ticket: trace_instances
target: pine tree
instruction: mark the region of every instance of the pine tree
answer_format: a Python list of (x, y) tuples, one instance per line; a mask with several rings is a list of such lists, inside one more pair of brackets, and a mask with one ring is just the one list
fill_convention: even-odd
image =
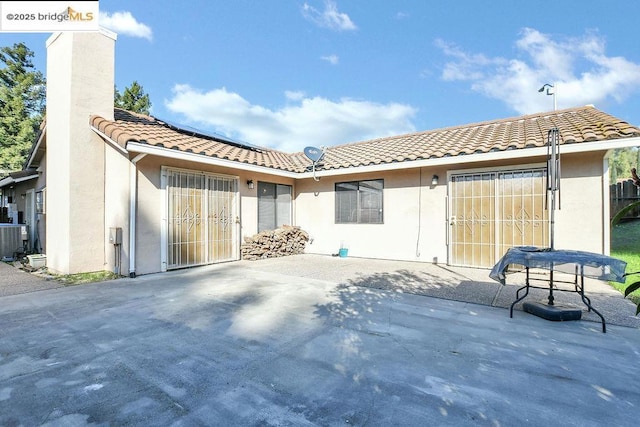
[(44, 75), (35, 69), (31, 60), (34, 54), (24, 43), (17, 43), (10, 47), (0, 47), (0, 63), (4, 65), (0, 70), (0, 170), (20, 170), (38, 133), (39, 127), (44, 114), (46, 94), (46, 87)]
[(618, 179), (631, 179), (631, 168), (638, 168), (638, 160), (640, 156), (637, 148), (631, 148), (626, 148), (614, 149), (609, 159), (610, 177), (610, 184), (615, 184)]
[(149, 95), (145, 93), (143, 88), (136, 80), (130, 86), (125, 88), (124, 92), (120, 94), (116, 87), (114, 94), (114, 106), (120, 108), (130, 111), (148, 115), (152, 104), (151, 103)]

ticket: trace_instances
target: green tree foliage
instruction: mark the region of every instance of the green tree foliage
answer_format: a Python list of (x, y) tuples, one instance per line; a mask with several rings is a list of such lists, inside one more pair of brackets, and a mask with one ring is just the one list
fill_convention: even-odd
[(0, 170), (20, 170), (38, 133), (44, 112), (46, 96), (46, 87), (44, 75), (35, 69), (31, 60), (34, 54), (24, 43), (17, 43), (10, 47), (4, 47), (0, 48), (0, 101)]
[(151, 107), (152, 106), (149, 95), (145, 93), (143, 88), (136, 80), (128, 88), (127, 86), (121, 95), (115, 87), (114, 96), (114, 106), (120, 108), (130, 111), (149, 115), (148, 114)]
[(627, 179), (631, 178), (631, 169), (636, 168), (640, 169), (638, 163), (639, 157), (638, 159), (639, 153), (637, 148), (623, 148), (614, 150), (609, 160), (610, 174), (610, 184), (614, 184), (619, 179)]

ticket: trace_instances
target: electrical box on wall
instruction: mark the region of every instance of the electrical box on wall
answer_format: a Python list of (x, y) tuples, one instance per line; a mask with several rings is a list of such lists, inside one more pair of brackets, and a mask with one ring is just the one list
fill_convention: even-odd
[(111, 227), (109, 230), (109, 243), (113, 244), (114, 245), (121, 245), (122, 243), (122, 228), (118, 227)]

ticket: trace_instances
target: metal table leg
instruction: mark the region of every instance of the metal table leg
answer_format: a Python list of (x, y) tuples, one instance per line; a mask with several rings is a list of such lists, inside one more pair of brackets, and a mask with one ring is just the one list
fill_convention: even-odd
[(603, 315), (594, 308), (591, 305), (590, 299), (584, 295), (584, 268), (582, 265), (580, 268), (580, 278), (581, 276), (580, 285), (580, 289), (579, 293), (583, 302), (587, 307), (589, 311), (593, 311), (596, 314), (601, 318), (602, 326), (602, 332), (606, 334), (606, 323)]
[[(516, 300), (511, 304), (510, 309), (510, 318), (514, 317), (513, 316), (513, 309), (516, 304), (522, 300), (528, 295), (530, 286), (529, 275), (529, 266), (525, 267), (526, 273), (526, 278), (525, 285), (518, 289), (516, 293)], [(520, 297), (519, 295), (521, 290), (522, 290), (524, 289), (527, 291)]]

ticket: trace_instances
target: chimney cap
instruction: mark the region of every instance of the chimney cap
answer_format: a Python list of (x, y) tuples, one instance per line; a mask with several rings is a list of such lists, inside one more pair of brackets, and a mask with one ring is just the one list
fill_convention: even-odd
[[(117, 33), (103, 27), (99, 27), (99, 31), (77, 31), (83, 33), (99, 33), (104, 35), (110, 38), (115, 41), (117, 40)], [(55, 32), (47, 39), (46, 43), (46, 47), (48, 47), (59, 37), (64, 33), (62, 32)]]

